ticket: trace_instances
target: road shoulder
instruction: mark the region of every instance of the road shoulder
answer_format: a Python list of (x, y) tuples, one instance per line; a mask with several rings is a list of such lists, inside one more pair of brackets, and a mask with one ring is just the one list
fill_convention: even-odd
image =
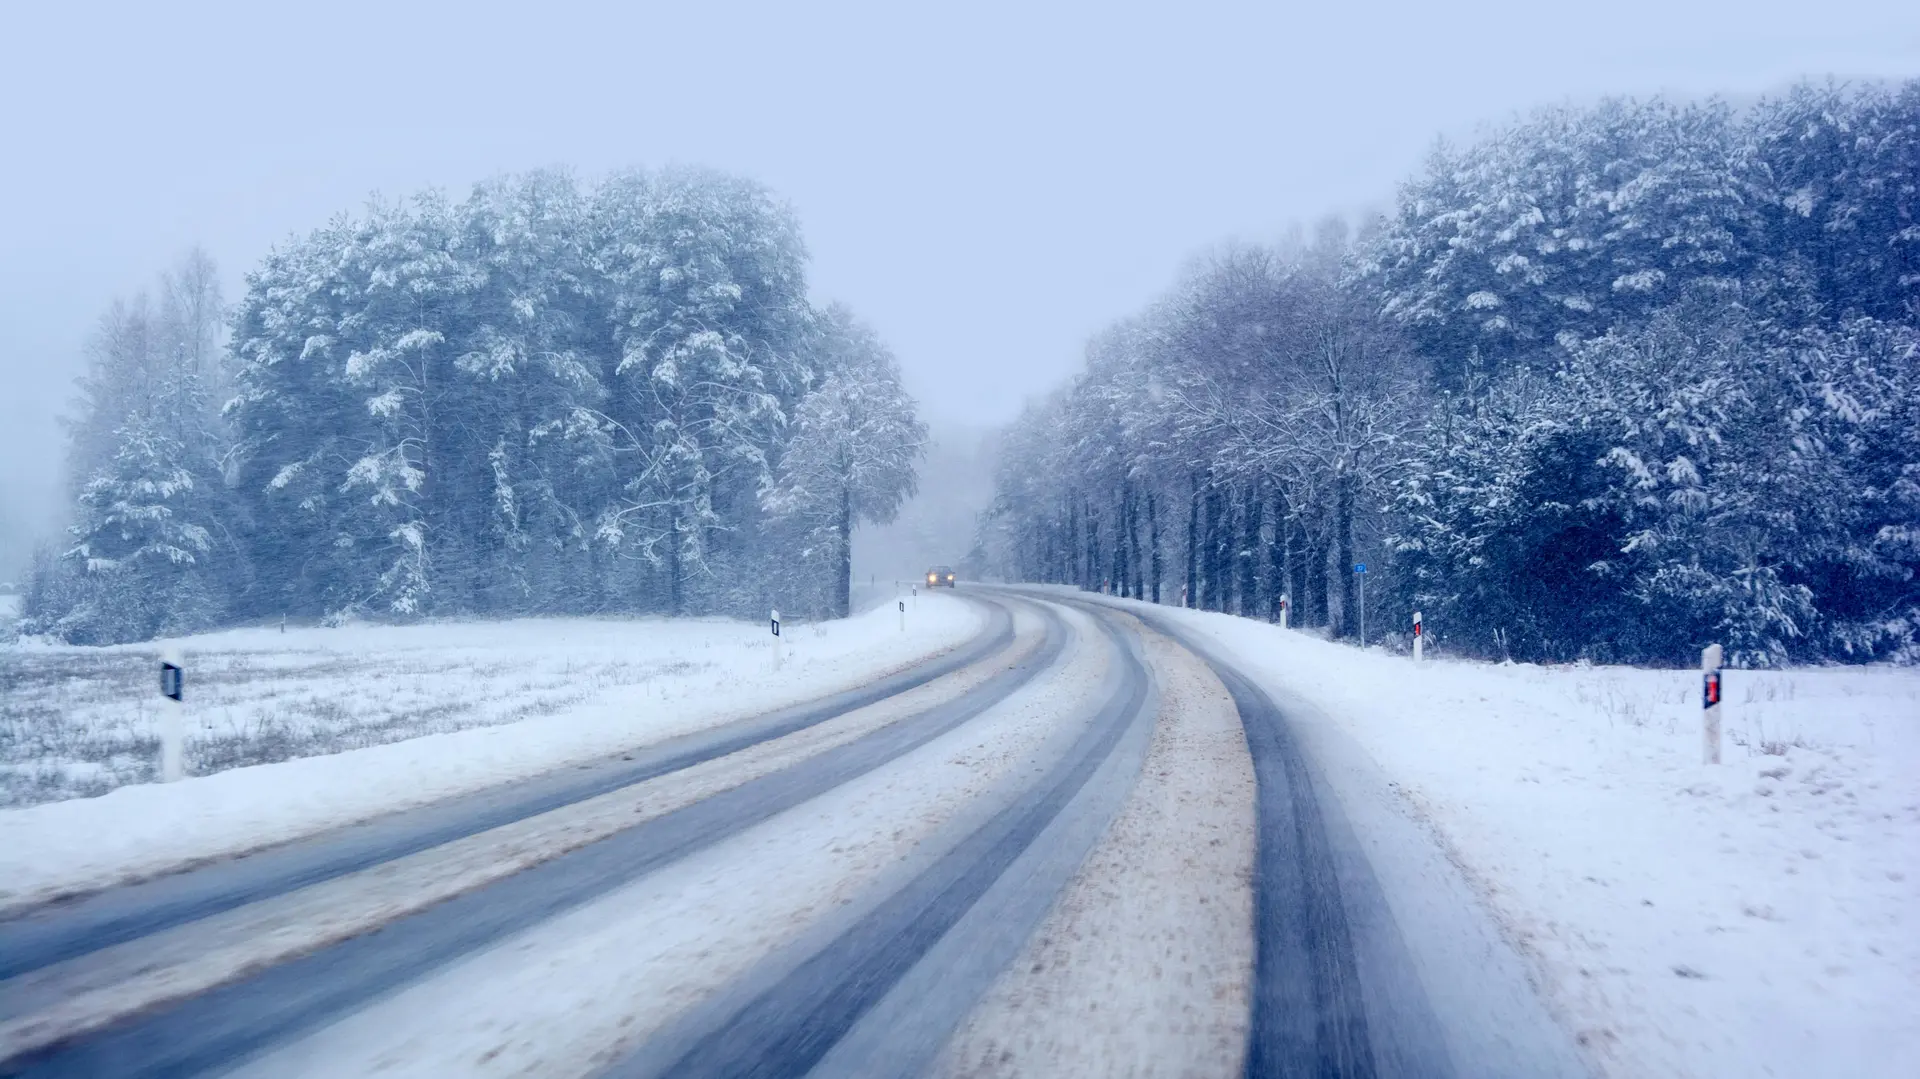
[(1237, 715), (1224, 688), (1200, 660), (1158, 633), (1145, 632), (1145, 651), (1160, 687), (1160, 710), (1138, 783), (1111, 827), (1028, 943), (950, 1042), (932, 1074), (948, 1079), (988, 1079), (1001, 1076), (1139, 1074), (1154, 1061), (1179, 1062), (1178, 1076), (1227, 1076), (1239, 1073), (1245, 1046), (1252, 956), (1253, 770)]

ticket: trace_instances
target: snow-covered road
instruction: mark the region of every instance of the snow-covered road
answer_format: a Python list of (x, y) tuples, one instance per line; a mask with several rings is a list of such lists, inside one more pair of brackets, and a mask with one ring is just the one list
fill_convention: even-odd
[[(449, 798), (270, 848), (17, 913), (0, 927), (0, 1075), (507, 1076), (1577, 1075), (1584, 1068), (1450, 864), (1415, 838), (1384, 864), (1372, 839), (1392, 828), (1332, 789), (1269, 695), (1178, 622), (1045, 591), (977, 588), (960, 597), (986, 614), (971, 642), (860, 687), (611, 754), (610, 759)], [(1409, 889), (1445, 908), (1426, 921), (1404, 913)], [(1493, 1003), (1475, 1018), (1445, 995), (1465, 991)], [(1408, 939), (1415, 930), (1447, 933), (1443, 945)]]

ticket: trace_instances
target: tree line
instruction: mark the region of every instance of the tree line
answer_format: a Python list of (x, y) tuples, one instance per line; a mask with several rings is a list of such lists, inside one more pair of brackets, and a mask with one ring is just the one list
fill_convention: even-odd
[(1682, 663), (1716, 640), (1744, 664), (1915, 657), (1920, 626), (1920, 80), (1895, 86), (1802, 85), (1747, 108), (1654, 99), (1546, 109), (1462, 147), (1439, 146), (1391, 210), (1352, 229), (1337, 220), (1278, 244), (1229, 246), (1197, 261), (1162, 300), (1095, 337), (1073, 383), (1028, 408), (1004, 435), (993, 506), (983, 517), (976, 559), (1002, 574), (1271, 619), (1286, 602), (1294, 624), (1357, 636), (1363, 563), (1372, 623), (1403, 640), (1415, 609), (1436, 641), (1463, 654), (1515, 660)]
[(161, 279), (160, 302), (116, 303), (97, 328), (68, 434), (73, 521), (68, 542), (44, 549), (28, 578), (25, 629), (87, 644), (132, 640), (266, 618), (340, 619), (550, 613), (848, 612), (849, 535), (859, 521), (888, 521), (912, 492), (925, 433), (891, 351), (847, 309), (809, 303), (802, 232), (790, 210), (757, 183), (704, 170), (622, 172), (590, 187), (558, 172), (484, 182), (458, 203), (434, 192), (341, 217), (273, 252), (247, 276), (245, 296), (224, 307), (212, 261), (197, 253)]

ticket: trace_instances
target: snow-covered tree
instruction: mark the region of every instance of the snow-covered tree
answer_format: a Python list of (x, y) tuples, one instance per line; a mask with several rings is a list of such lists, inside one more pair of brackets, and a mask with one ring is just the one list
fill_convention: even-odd
[(227, 524), (234, 514), (225, 483), (232, 457), (232, 435), (219, 413), (219, 394), (230, 378), (221, 342), (224, 316), (216, 267), (196, 248), (160, 277), (157, 305), (144, 293), (110, 306), (87, 345), (88, 366), (69, 417), (67, 471), (73, 498), (70, 530), (78, 542), (57, 549), (69, 557), (38, 559), (26, 606), (28, 629), (85, 641), (134, 640), (159, 632), (204, 627), (226, 616), (229, 594), (246, 586), (247, 566)]
[(89, 479), (79, 499), (81, 518), (71, 529), (76, 542), (66, 557), (79, 565), (84, 575), (78, 602), (48, 627), (77, 643), (111, 643), (208, 628), (223, 615), (217, 582), (208, 579), (205, 562), (213, 547), (211, 532), (202, 521), (207, 499), (198, 499), (187, 446), (161, 428), (150, 414), (137, 413), (117, 432), (119, 448), (114, 459)]
[(550, 610), (749, 610), (762, 602), (778, 562), (760, 495), (792, 434), (791, 410), (816, 379), (809, 344), (815, 314), (806, 301), (805, 254), (792, 214), (760, 186), (717, 173), (675, 170), (627, 173), (584, 191), (562, 173), (540, 173), (482, 184), (462, 203), (432, 194), (337, 221), (272, 256), (253, 276), (236, 320), (235, 351), (241, 362), (232, 416), (246, 447), (239, 482), (249, 547), (262, 553), (261, 613), (417, 615), (430, 612)]
[(1407, 601), (1468, 648), (1528, 659), (1688, 662), (1706, 642), (1726, 643), (1738, 663), (1757, 665), (1832, 655), (1866, 658), (1909, 646), (1920, 596), (1911, 537), (1920, 509), (1909, 478), (1920, 465), (1920, 445), (1901, 427), (1911, 415), (1915, 336), (1902, 328), (1856, 324), (1843, 333), (1779, 331), (1743, 312), (1681, 307), (1574, 347), (1551, 378), (1520, 372), (1438, 409), (1400, 484), (1398, 554)]
[(1747, 109), (1649, 100), (1551, 109), (1461, 147), (1443, 147), (1404, 189), (1394, 214), (1350, 242), (1335, 226), (1273, 248), (1228, 248), (1203, 259), (1151, 308), (1094, 338), (1075, 381), (1022, 415), (1007, 431), (981, 545), (1008, 575), (1144, 593), (1138, 566), (1166, 554), (1184, 565), (1184, 602), (1213, 609), (1266, 614), (1289, 592), (1297, 625), (1350, 631), (1354, 561), (1369, 561), (1395, 623), (1417, 608), (1445, 644), (1492, 657), (1681, 663), (1715, 640), (1745, 663), (1914, 655), (1920, 648), (1920, 494), (1915, 342), (1920, 260), (1920, 80), (1897, 87), (1801, 87)]
[(607, 396), (596, 344), (586, 197), (564, 173), (537, 173), (481, 185), (461, 209), (457, 253), (485, 277), (466, 302), (466, 318), (452, 328), (453, 365), (472, 390), (462, 405), (469, 437), (462, 440), (462, 515), (453, 531), (465, 538), (458, 589), (464, 606), (496, 609), (546, 605), (572, 611), (604, 607), (603, 572), (596, 572), (593, 524), (602, 494), (611, 484), (613, 464), (608, 446), (592, 427), (571, 422), (576, 410), (600, 406)]
[(834, 306), (822, 313), (813, 350), (816, 384), (794, 407), (775, 477), (763, 493), (764, 504), (776, 517), (797, 523), (804, 538), (802, 562), (825, 566), (828, 585), (825, 607), (842, 618), (850, 612), (851, 538), (857, 524), (890, 522), (915, 490), (915, 466), (926, 444), (927, 427), (917, 418), (914, 401), (901, 384), (898, 362), (875, 334), (843, 307)]
[(598, 534), (664, 569), (667, 609), (680, 613), (719, 564), (743, 563), (754, 555), (739, 542), (736, 523), (757, 513), (759, 495), (786, 410), (808, 381), (802, 353), (812, 312), (805, 299), (805, 253), (792, 212), (755, 183), (697, 169), (617, 176), (597, 193), (598, 267), (603, 274), (617, 352), (610, 376), (611, 397), (599, 420), (622, 454), (623, 497), (603, 514)]
[(1908, 322), (1920, 317), (1920, 79), (1900, 85), (1800, 85), (1756, 105), (1745, 126), (1751, 198), (1760, 216), (1761, 234), (1755, 245), (1761, 259), (1760, 284), (1769, 291), (1793, 290), (1781, 298), (1785, 314), (1803, 321), (1867, 319)]
[(1397, 211), (1374, 245), (1368, 272), (1389, 316), (1407, 328), (1438, 363), (1446, 384), (1458, 384), (1464, 359), (1475, 350), (1496, 363), (1547, 351), (1563, 338), (1583, 339), (1687, 296), (1728, 296), (1751, 266), (1758, 218), (1748, 191), (1748, 164), (1733, 112), (1720, 103), (1678, 105), (1659, 100), (1610, 100), (1590, 109), (1566, 106), (1550, 109), (1463, 148), (1440, 147), (1402, 193)]

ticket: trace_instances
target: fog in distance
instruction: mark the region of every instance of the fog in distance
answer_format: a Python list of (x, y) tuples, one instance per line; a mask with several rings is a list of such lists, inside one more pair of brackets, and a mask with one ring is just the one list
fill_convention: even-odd
[(1818, 7), (1775, 1), (1678, 5), (1632, 0), (1599, 10), (1530, 3), (1033, 5), (991, 2), (932, 11), (885, 5), (384, 4), (350, 1), (288, 12), (240, 4), (30, 6), (8, 14), (9, 62), (0, 68), (0, 142), (8, 148), (0, 195), (11, 208), (0, 277), (0, 581), (18, 573), (34, 540), (56, 538), (63, 510), (60, 425), (89, 329), (113, 298), (131, 296), (196, 243), (217, 259), (229, 301), (269, 249), (381, 194), (394, 198), (436, 185), (455, 197), (494, 174), (563, 165), (590, 179), (622, 166), (694, 163), (754, 177), (793, 203), (806, 232), (814, 294), (854, 305), (897, 353), (933, 432), (918, 495), (896, 525), (859, 537), (855, 579), (884, 580), (962, 558), (987, 493), (988, 432), (1077, 368), (1087, 335), (1149, 301), (1194, 253), (1233, 236), (1265, 241), (1328, 213), (1355, 215), (1385, 206), (1437, 137), (1460, 137), (1538, 105), (1616, 94), (1757, 95), (1801, 77), (1892, 78), (1920, 71), (1920, 6), (1845, 0)]

